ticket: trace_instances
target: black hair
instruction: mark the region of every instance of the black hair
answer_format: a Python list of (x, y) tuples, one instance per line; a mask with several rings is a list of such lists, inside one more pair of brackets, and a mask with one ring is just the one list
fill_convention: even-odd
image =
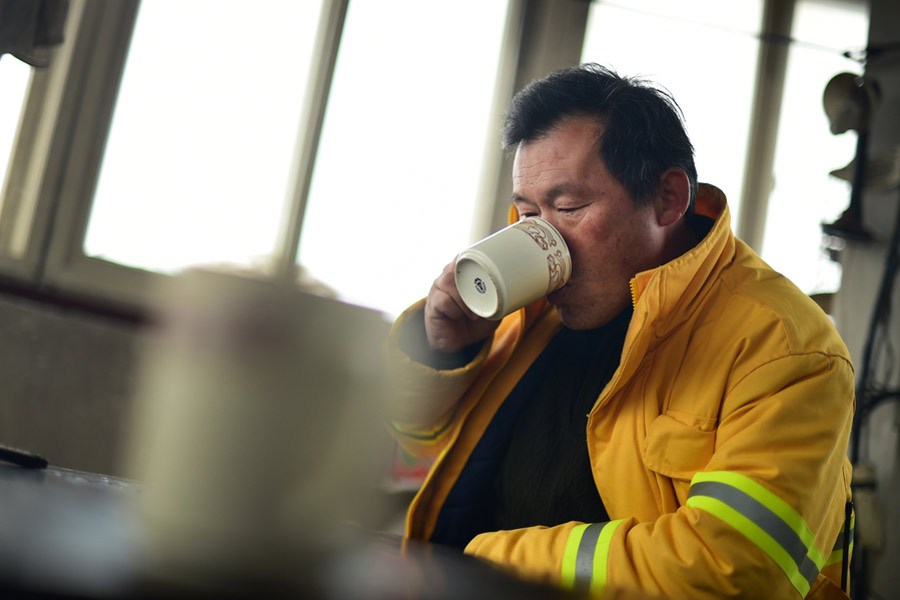
[(682, 111), (669, 92), (645, 80), (620, 76), (612, 69), (593, 63), (586, 64), (554, 72), (543, 78), (532, 82), (514, 96), (502, 132), (502, 143), (507, 149), (545, 137), (566, 118), (584, 116), (595, 118), (602, 129), (600, 155), (610, 173), (615, 177), (638, 204), (649, 202), (657, 191), (661, 175), (668, 168), (675, 167), (685, 171), (690, 183), (690, 203), (687, 214), (692, 214), (697, 191), (697, 175), (693, 155), (693, 147), (686, 133)]

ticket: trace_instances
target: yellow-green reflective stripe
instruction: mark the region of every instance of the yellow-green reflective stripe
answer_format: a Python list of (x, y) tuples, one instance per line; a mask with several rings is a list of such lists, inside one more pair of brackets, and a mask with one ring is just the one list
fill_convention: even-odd
[(727, 484), (709, 481), (699, 483), (692, 486), (690, 494), (701, 496), (708, 496), (720, 500), (751, 520), (764, 531), (789, 554), (797, 569), (805, 578), (812, 582), (821, 568), (824, 558), (816, 565), (808, 555), (809, 550), (797, 533), (792, 529), (777, 515), (759, 501), (742, 491)]
[(774, 513), (789, 526), (800, 539), (807, 550), (807, 554), (820, 570), (825, 558), (822, 552), (815, 544), (815, 536), (799, 513), (783, 500), (760, 484), (753, 480), (741, 474), (728, 472), (710, 472), (708, 473), (697, 473), (692, 480), (692, 485), (704, 481), (716, 481), (730, 485), (744, 492), (759, 502)]
[(608, 560), (609, 550), (613, 535), (616, 529), (623, 520), (616, 520), (606, 524), (601, 531), (595, 547), (593, 562), (593, 576), (590, 587), (592, 594), (600, 594), (605, 588), (607, 583), (608, 573)]
[(811, 584), (801, 575), (793, 558), (768, 534), (752, 521), (723, 502), (715, 498), (704, 496), (688, 497), (687, 506), (704, 510), (717, 517), (730, 525), (763, 550), (786, 574), (794, 587), (804, 596), (808, 593)]
[(779, 565), (799, 592), (805, 596), (825, 562), (825, 557), (813, 542), (814, 536), (798, 514), (779, 498), (755, 482), (741, 475), (730, 473), (699, 473), (693, 480), (687, 503), (691, 507), (701, 508), (723, 520), (754, 542)]
[(760, 484), (745, 476), (737, 473), (719, 471), (719, 472), (696, 473), (692, 481), (692, 490), (694, 484), (707, 481), (714, 481), (726, 484), (736, 488), (749, 495), (774, 513), (794, 531), (807, 549), (809, 558), (820, 568), (824, 563), (825, 558), (822, 552), (815, 546), (815, 536), (798, 512), (783, 500)]
[(578, 550), (584, 532), (589, 526), (589, 524), (582, 524), (573, 528), (568, 537), (564, 551), (562, 567), (562, 583), (564, 587), (571, 589), (575, 587), (576, 575), (576, 565)]
[(609, 547), (615, 530), (622, 521), (618, 520), (613, 522), (577, 525), (570, 533), (564, 551), (562, 569), (562, 582), (565, 587), (582, 591), (600, 592), (605, 588), (607, 580), (607, 563)]

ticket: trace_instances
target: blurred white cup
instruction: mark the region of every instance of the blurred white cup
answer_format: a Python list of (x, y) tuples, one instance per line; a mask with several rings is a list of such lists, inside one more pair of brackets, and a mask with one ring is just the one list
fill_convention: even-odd
[(458, 255), (455, 264), (455, 282), (462, 299), (473, 313), (486, 319), (497, 320), (530, 303), (549, 294), (565, 285), (572, 272), (571, 256), (562, 235), (546, 220), (536, 217), (527, 217), (494, 233), (471, 246)]
[(143, 351), (137, 383), (133, 429), (127, 455), (127, 471), (144, 484), (137, 511), (146, 531), (146, 550), (155, 578), (225, 583), (231, 579), (268, 580), (297, 577), (309, 555), (320, 556), (332, 545), (341, 544), (347, 521), (366, 521), (370, 512), (379, 510), (378, 488), (387, 460), (384, 431), (377, 413), (382, 387), (381, 346), (388, 324), (374, 313), (252, 275), (196, 269), (171, 278), (158, 293), (161, 308)]

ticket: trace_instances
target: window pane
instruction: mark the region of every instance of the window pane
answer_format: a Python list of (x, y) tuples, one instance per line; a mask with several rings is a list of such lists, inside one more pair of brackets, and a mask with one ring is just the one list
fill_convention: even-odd
[[(32, 67), (10, 55), (4, 55), (0, 63), (0, 88), (3, 92), (0, 96), (0, 166), (3, 170), (4, 178), (8, 167), (30, 78)], [(5, 189), (5, 184), (1, 189)]]
[(342, 298), (395, 315), (425, 293), (446, 264), (468, 243), (490, 112), (506, 10), (506, 0), (470, 0), (463, 2), (424, 2), (418, 0), (351, 1), (344, 30), (302, 232), (298, 261), (312, 276), (335, 289)]
[(93, 205), (85, 243), (85, 254), (136, 267), (167, 272), (197, 263), (225, 263), (255, 267), (272, 255), (287, 194), (289, 169), (297, 137), (304, 90), (321, 2), (287, 0), (258, 3), (229, 0), (157, 1), (141, 3)]
[(792, 36), (795, 40), (789, 51), (784, 95), (776, 144), (774, 171), (774, 187), (770, 198), (762, 250), (762, 257), (808, 293), (836, 291), (840, 285), (840, 266), (828, 259), (822, 245), (821, 223), (834, 221), (849, 204), (850, 184), (829, 175), (830, 171), (843, 167), (855, 157), (857, 136), (853, 131), (840, 135), (832, 135), (822, 102), (823, 90), (832, 77), (841, 72), (861, 72), (859, 65), (841, 56), (844, 50), (857, 50), (866, 46), (868, 27), (868, 8), (864, 4), (816, 0), (799, 0), (796, 4)]
[(699, 180), (711, 183), (722, 189), (728, 198), (732, 217), (732, 228), (736, 228), (748, 136), (763, 3), (759, 0), (722, 1), (718, 0), (688, 0), (677, 2), (662, 0), (637, 0), (626, 3), (592, 2), (582, 58), (614, 68), (622, 75), (644, 77), (658, 83), (670, 91), (684, 112), (688, 133), (694, 145)]

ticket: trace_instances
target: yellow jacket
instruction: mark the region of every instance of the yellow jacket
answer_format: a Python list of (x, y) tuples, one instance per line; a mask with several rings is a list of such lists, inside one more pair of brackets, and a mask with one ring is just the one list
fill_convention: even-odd
[[(637, 274), (632, 281), (634, 308), (619, 366), (589, 414), (586, 437), (596, 486), (612, 521), (599, 524), (576, 523), (484, 533), (472, 539), (465, 551), (507, 566), (525, 577), (600, 593), (672, 598), (830, 598), (840, 578), (841, 544), (851, 472), (846, 452), (854, 403), (853, 372), (846, 346), (819, 307), (785, 278), (776, 273), (731, 232), (725, 196), (713, 186), (701, 185), (696, 212), (715, 218), (713, 229), (694, 249), (661, 267)], [(428, 541), (446, 498), (496, 410), (561, 325), (554, 309), (542, 300), (505, 318), (489, 344), (463, 369), (436, 371), (411, 359), (398, 347), (397, 338), (410, 319), (420, 318), (421, 302), (400, 316), (387, 343), (389, 369), (398, 388), (391, 421), (400, 444), (412, 454), (436, 456), (434, 467), (408, 510), (407, 536)]]

